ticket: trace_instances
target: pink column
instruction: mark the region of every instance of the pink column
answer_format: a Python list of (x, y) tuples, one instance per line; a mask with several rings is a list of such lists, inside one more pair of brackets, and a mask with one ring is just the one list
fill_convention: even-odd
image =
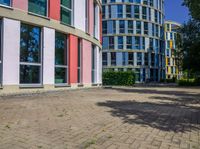
[(21, 9), (21, 10), (28, 11), (28, 0), (13, 0), (13, 4), (12, 5), (14, 8)]
[(91, 50), (92, 46), (91, 43), (85, 40), (83, 40), (83, 50), (82, 54), (83, 60), (82, 64), (83, 70), (82, 69), (83, 77), (83, 84), (91, 84), (91, 72), (92, 74), (91, 70), (92, 72), (91, 68), (92, 66), (91, 62), (92, 64), (91, 54)]

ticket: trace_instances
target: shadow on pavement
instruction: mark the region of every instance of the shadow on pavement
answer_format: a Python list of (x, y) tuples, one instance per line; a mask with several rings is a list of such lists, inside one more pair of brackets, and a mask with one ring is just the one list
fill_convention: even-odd
[[(192, 103), (199, 103), (199, 99), (200, 95), (198, 94), (193, 94), (185, 92), (167, 91), (162, 91), (143, 89), (145, 90), (131, 89), (117, 89), (118, 91), (123, 92), (129, 92), (145, 94), (157, 94), (153, 96), (149, 95), (149, 102), (135, 101), (136, 100), (131, 101), (125, 100), (127, 101), (112, 101), (100, 102), (96, 104), (99, 106), (110, 107), (110, 112), (112, 116), (121, 118), (125, 123), (136, 124), (147, 126), (161, 130), (166, 131), (182, 132), (194, 130), (199, 130), (200, 122), (200, 108), (191, 106), (185, 104)], [(174, 95), (176, 98), (166, 97), (161, 97), (161, 95)], [(167, 103), (166, 100), (172, 101)], [(154, 100), (154, 102), (150, 102)], [(163, 101), (156, 101), (161, 100)]]

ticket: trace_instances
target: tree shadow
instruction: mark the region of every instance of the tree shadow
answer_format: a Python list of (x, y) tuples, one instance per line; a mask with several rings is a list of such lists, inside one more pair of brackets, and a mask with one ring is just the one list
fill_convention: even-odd
[(107, 102), (103, 102), (97, 103), (98, 106), (102, 106), (111, 108), (110, 112), (112, 116), (121, 118), (124, 122), (125, 123), (133, 124), (137, 124), (145, 126), (149, 126), (153, 128), (156, 128), (160, 130), (167, 131), (182, 132), (189, 131), (192, 129), (198, 130), (199, 129), (200, 119), (200, 112), (197, 108), (186, 106), (182, 106), (177, 104), (165, 103), (153, 103), (147, 102), (127, 101), (105, 101)]
[(200, 101), (200, 94), (198, 93), (189, 92), (183, 91), (176, 91), (174, 87), (174, 91), (168, 90), (170, 91), (162, 90), (158, 90), (154, 88), (155, 89), (150, 89), (144, 88), (140, 89), (130, 88), (113, 88), (110, 90), (115, 90), (119, 92), (128, 93), (134, 93), (149, 94), (153, 94), (166, 95), (170, 95), (186, 97), (198, 98)]

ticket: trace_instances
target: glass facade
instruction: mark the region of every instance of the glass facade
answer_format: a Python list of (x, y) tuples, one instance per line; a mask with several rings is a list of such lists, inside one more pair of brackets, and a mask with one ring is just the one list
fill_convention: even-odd
[(48, 9), (48, 0), (28, 0), (28, 10), (29, 12), (37, 14), (43, 16), (47, 16), (48, 12), (47, 13)]
[(38, 27), (30, 25), (25, 24), (21, 24), (21, 28), (20, 45), (20, 84), (41, 84), (42, 82), (42, 64), (41, 60), (42, 56), (41, 45), (41, 29)]
[(68, 58), (67, 41), (67, 36), (64, 34), (57, 32), (56, 31), (55, 40), (55, 83), (58, 84), (67, 84), (68, 82)]
[[(159, 75), (155, 74), (158, 72), (164, 72), (164, 65), (160, 65), (164, 60), (165, 50), (163, 46), (164, 39), (163, 35), (164, 33), (163, 29), (164, 19), (164, 0), (157, 0), (156, 2), (153, 0), (114, 0), (104, 0), (102, 3), (103, 11), (102, 18), (103, 22), (102, 26), (103, 28), (103, 70), (107, 71), (109, 70), (124, 71), (128, 70), (137, 71), (137, 75), (139, 75), (137, 78), (139, 82), (144, 82), (150, 80), (150, 66), (153, 74), (152, 82), (158, 80), (164, 77), (166, 75), (163, 73), (158, 73)], [(158, 78), (154, 77), (157, 76)]]

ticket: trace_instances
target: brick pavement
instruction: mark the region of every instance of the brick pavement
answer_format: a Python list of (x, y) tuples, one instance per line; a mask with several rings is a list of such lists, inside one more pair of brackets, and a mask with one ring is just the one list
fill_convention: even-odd
[(26, 96), (14, 96), (0, 97), (0, 149), (63, 149), (78, 148), (82, 149), (87, 148), (106, 149), (127, 149), (125, 148), (135, 149), (200, 149), (200, 89), (168, 88), (115, 88), (113, 89), (97, 89), (77, 90), (57, 92)]

